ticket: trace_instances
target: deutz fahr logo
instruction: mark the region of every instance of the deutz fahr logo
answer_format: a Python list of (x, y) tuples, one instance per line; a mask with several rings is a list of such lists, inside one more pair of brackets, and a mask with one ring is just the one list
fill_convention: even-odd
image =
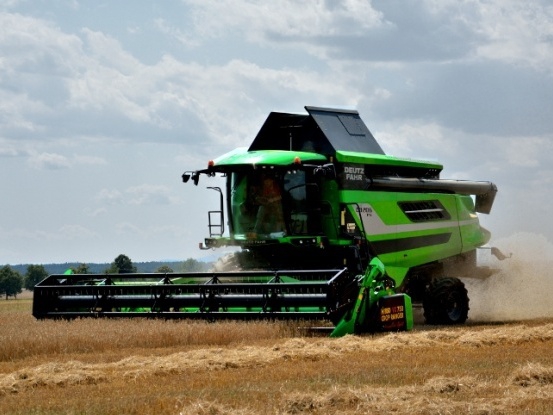
[(343, 170), (340, 174), (340, 183), (343, 188), (352, 190), (356, 189), (363, 190), (366, 186), (366, 179), (365, 170), (363, 166), (355, 165), (344, 165)]
[(345, 176), (345, 180), (352, 181), (360, 181), (364, 179), (364, 168), (362, 167), (355, 167), (345, 166), (344, 169)]

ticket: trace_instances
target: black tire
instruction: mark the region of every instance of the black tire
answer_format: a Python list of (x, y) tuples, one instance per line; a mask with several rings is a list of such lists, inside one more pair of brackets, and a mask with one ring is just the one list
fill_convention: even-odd
[(438, 324), (451, 325), (464, 324), (468, 317), (469, 305), (469, 300), (464, 283), (457, 278), (440, 278), (433, 280), (427, 289), (423, 300), (424, 316), (427, 324)]

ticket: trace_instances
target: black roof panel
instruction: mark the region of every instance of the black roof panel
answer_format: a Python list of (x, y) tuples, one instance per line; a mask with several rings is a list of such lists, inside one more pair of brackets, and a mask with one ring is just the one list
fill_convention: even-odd
[(353, 110), (336, 109), (306, 106), (307, 115), (271, 112), (250, 147), (248, 151), (263, 150), (286, 150), (309, 151), (332, 156), (337, 150), (378, 154), (384, 154), (384, 152), (374, 137), (361, 119), (357, 111)]

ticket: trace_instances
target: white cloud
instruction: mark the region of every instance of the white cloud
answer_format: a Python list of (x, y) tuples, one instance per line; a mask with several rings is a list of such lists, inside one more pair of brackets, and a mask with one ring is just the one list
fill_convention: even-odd
[(20, 74), (25, 75), (34, 73), (54, 75), (70, 75), (75, 73), (75, 65), (82, 65), (75, 57), (81, 55), (82, 42), (77, 36), (63, 32), (51, 22), (15, 13), (5, 13), (0, 13), (0, 44), (3, 50), (2, 67), (10, 75)]
[(95, 200), (100, 203), (105, 204), (113, 205), (122, 203), (124, 199), (123, 195), (120, 191), (107, 189), (103, 188), (105, 189), (101, 189), (95, 197)]
[(15, 157), (21, 154), (21, 153), (16, 144), (7, 140), (4, 140), (0, 139), (0, 157)]
[(76, 74), (72, 65), (79, 61), (76, 57), (80, 47), (80, 41), (77, 37), (63, 33), (51, 23), (18, 14), (0, 13), (0, 47), (2, 54), (0, 61), (0, 115), (0, 137), (11, 138), (27, 138), (45, 133), (49, 118), (56, 118), (55, 108), (63, 97), (63, 84), (65, 77)]
[(466, 1), (428, 0), (421, 2), (380, 2), (376, 5), (362, 0), (327, 2), (323, 0), (297, 3), (291, 0), (280, 0), (269, 3), (247, 1), (185, 0), (184, 3), (191, 7), (193, 30), (185, 36), (179, 31), (165, 31), (177, 38), (223, 38), (237, 34), (252, 43), (273, 44), (303, 49), (307, 53), (323, 58), (359, 59), (376, 62), (381, 61), (429, 60), (446, 61), (469, 59), (499, 60), (549, 71), (553, 58), (553, 7), (543, 0), (533, 0), (522, 2), (515, 0)]
[(126, 192), (130, 197), (128, 201), (129, 204), (138, 205), (165, 205), (174, 203), (178, 200), (171, 193), (170, 189), (166, 186), (162, 185), (156, 185), (145, 184), (138, 186), (134, 186), (127, 189)]
[(87, 155), (74, 155), (72, 159), (72, 160), (74, 164), (89, 165), (106, 165), (107, 163), (106, 159), (102, 157), (93, 156)]
[(195, 30), (203, 36), (208, 37), (222, 37), (228, 35), (228, 31), (237, 31), (251, 41), (270, 40), (276, 36), (289, 37), (306, 37), (357, 34), (368, 28), (377, 27), (382, 24), (382, 14), (372, 7), (370, 2), (362, 0), (348, 0), (337, 2), (327, 2), (320, 0), (305, 2), (298, 2), (291, 0), (276, 0), (269, 3), (263, 2), (253, 2), (245, 0), (183, 0), (187, 4), (193, 7)]
[(484, 59), (494, 59), (525, 66), (530, 66), (536, 69), (550, 72), (553, 65), (553, 7), (548, 1), (533, 0), (521, 2), (516, 0), (496, 0), (488, 2), (471, 2), (478, 15), (476, 20), (467, 22), (478, 33), (482, 36), (483, 42), (475, 48), (477, 55)]
[(95, 209), (88, 207), (84, 209), (84, 213), (88, 216), (93, 217), (98, 217), (104, 215), (108, 213), (108, 210), (104, 207), (97, 208)]
[(62, 238), (65, 240), (83, 239), (98, 238), (99, 235), (95, 232), (81, 225), (77, 224), (66, 224), (61, 227), (58, 232), (57, 237)]
[(116, 205), (122, 204), (133, 205), (169, 205), (179, 203), (179, 198), (175, 196), (170, 188), (164, 185), (141, 184), (143, 185), (132, 186), (122, 191), (114, 189), (103, 189), (96, 195), (95, 199), (99, 204)]
[(124, 76), (125, 75), (136, 72), (141, 66), (139, 61), (132, 55), (126, 51), (118, 40), (102, 32), (92, 30), (87, 28), (83, 28), (82, 33), (84, 37), (83, 50), (90, 61), (89, 63), (93, 63), (97, 66), (102, 67), (108, 67)]
[(548, 138), (540, 137), (520, 137), (518, 138), (504, 141), (502, 147), (501, 151), (504, 155), (506, 163), (511, 166), (530, 167), (548, 167), (553, 157), (553, 137)]
[(66, 157), (60, 154), (52, 153), (39, 153), (31, 154), (28, 159), (28, 164), (32, 167), (36, 169), (64, 169), (70, 167), (71, 163)]
[(129, 222), (121, 222), (123, 223), (118, 223), (115, 228), (116, 228), (116, 233), (120, 235), (128, 235), (142, 237), (146, 236), (147, 234), (142, 228), (135, 225)]
[(439, 148), (439, 153), (451, 156), (457, 153), (458, 149), (458, 142), (450, 137), (442, 126), (434, 122), (423, 122), (420, 120), (404, 120), (402, 124), (398, 125), (392, 124), (386, 124), (385, 130), (378, 133), (378, 138), (387, 153), (402, 157), (424, 157), (425, 153), (429, 158), (433, 154), (437, 156), (437, 151)]
[(0, 4), (0, 10), (8, 10), (24, 2), (24, 0), (3, 0)]
[(200, 45), (199, 41), (195, 37), (188, 35), (182, 30), (180, 28), (173, 25), (165, 19), (161, 18), (155, 18), (154, 21), (154, 25), (159, 31), (168, 36), (175, 39), (182, 44), (188, 47), (195, 47)]
[(20, 156), (26, 156), (28, 165), (35, 169), (64, 169), (76, 166), (82, 166), (86, 165), (95, 166), (104, 165), (108, 163), (105, 158), (96, 156), (75, 154), (70, 157), (59, 153), (45, 152), (40, 152), (36, 147), (46, 147), (43, 145), (34, 145), (25, 143), (21, 144), (12, 143), (6, 146), (5, 151), (0, 144), (0, 155)]
[[(374, 92), (376, 106), (383, 100), (396, 104), (390, 87), (365, 88), (355, 73), (344, 72), (347, 68), (329, 60), (332, 70), (321, 71), (294, 66), (273, 69), (240, 59), (234, 59), (225, 64), (209, 65), (181, 61), (167, 55), (156, 64), (146, 65), (127, 52), (118, 40), (100, 31), (84, 28), (79, 36), (64, 33), (52, 23), (21, 15), (3, 13), (0, 18), (5, 27), (0, 43), (8, 46), (10, 51), (2, 61), (6, 72), (12, 74), (17, 85), (23, 86), (23, 79), (15, 75), (18, 68), (38, 68), (41, 62), (49, 62), (48, 68), (60, 81), (54, 95), (60, 96), (54, 118), (49, 97), (36, 88), (33, 99), (27, 94), (8, 95), (2, 102), (12, 108), (5, 108), (4, 135), (29, 132), (44, 136), (61, 136), (53, 132), (61, 126), (51, 120), (67, 115), (82, 120), (71, 129), (90, 129), (91, 134), (99, 134), (98, 120), (112, 119), (113, 135), (129, 135), (135, 140), (156, 141), (177, 139), (178, 130), (187, 129), (194, 137), (207, 133), (218, 142), (242, 144), (245, 136), (252, 136), (264, 114), (256, 108), (272, 106), (290, 109), (291, 103), (307, 104), (332, 102), (356, 107), (361, 102), (370, 102)], [(356, 48), (363, 51), (357, 58), (372, 60), (386, 59), (381, 50), (372, 57), (367, 51), (377, 52), (371, 38), (383, 40), (393, 36), (394, 43), (387, 45), (381, 43), (378, 47), (398, 51), (395, 46), (400, 39), (412, 42), (408, 25), (400, 25), (400, 11), (380, 4), (381, 11), (365, 1), (348, 1), (332, 4), (319, 1), (301, 5), (284, 0), (270, 5), (247, 2), (187, 1), (198, 23), (196, 37), (204, 30), (216, 36), (223, 35), (212, 24), (225, 31), (238, 30), (241, 35), (272, 42), (271, 31), (278, 32), (284, 42), (295, 44), (295, 40), (283, 40), (286, 36), (301, 39), (302, 48), (308, 53), (311, 47), (327, 47), (333, 50)], [(501, 9), (499, 3), (492, 1), (487, 9), (481, 4), (449, 2), (428, 2), (419, 7), (417, 17), (422, 16), (422, 35), (439, 40), (439, 32), (444, 31), (442, 45), (450, 40), (447, 30), (459, 41), (464, 32), (454, 33), (462, 27), (479, 37), (472, 39), (472, 48), (482, 48), (497, 44), (495, 39), (510, 39), (504, 46), (513, 56), (524, 59), (523, 45), (538, 37), (549, 39), (547, 17), (541, 19), (531, 35), (517, 36), (508, 31), (513, 27), (531, 28), (543, 7), (533, 1), (528, 7), (532, 12), (519, 13), (520, 3), (506, 3), (504, 15), (493, 12)], [(170, 30), (167, 19), (156, 18), (157, 26), (169, 35), (181, 35)], [(355, 35), (348, 43), (326, 42), (322, 37), (338, 39)], [(435, 20), (444, 20), (437, 32), (429, 33)], [(134, 134), (140, 130), (146, 133), (145, 125), (152, 129), (150, 135)], [(167, 130), (169, 134), (153, 134), (157, 128)], [(204, 15), (217, 16), (221, 19), (199, 19)], [(493, 29), (488, 24), (493, 17), (498, 20)], [(413, 76), (410, 80), (416, 87), (421, 81)], [(508, 47), (515, 40), (522, 43), (517, 47)], [(374, 30), (394, 31), (382, 38), (383, 33)], [(457, 57), (466, 55), (465, 49), (457, 51)], [(523, 20), (524, 24), (513, 24), (514, 18)], [(456, 25), (446, 26), (448, 21), (455, 21)], [(13, 44), (24, 46), (15, 51)], [(417, 54), (425, 51), (410, 48)], [(377, 74), (374, 68), (369, 74)], [(454, 41), (449, 47), (456, 48)]]
[(21, 228), (15, 228), (10, 230), (4, 229), (2, 233), (3, 238), (8, 240), (11, 238), (21, 238), (26, 241), (36, 241), (41, 242), (48, 241), (53, 242), (62, 240), (64, 241), (78, 239), (85, 239), (96, 238), (100, 235), (86, 227), (78, 224), (65, 224), (55, 230), (46, 232), (42, 230), (29, 230)]

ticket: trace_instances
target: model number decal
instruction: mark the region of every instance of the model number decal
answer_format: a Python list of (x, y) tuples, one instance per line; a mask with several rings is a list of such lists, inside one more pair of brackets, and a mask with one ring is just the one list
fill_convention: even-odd
[(357, 206), (356, 210), (359, 215), (372, 216), (373, 212), (373, 211), (372, 207), (365, 205), (361, 205), (363, 206)]

